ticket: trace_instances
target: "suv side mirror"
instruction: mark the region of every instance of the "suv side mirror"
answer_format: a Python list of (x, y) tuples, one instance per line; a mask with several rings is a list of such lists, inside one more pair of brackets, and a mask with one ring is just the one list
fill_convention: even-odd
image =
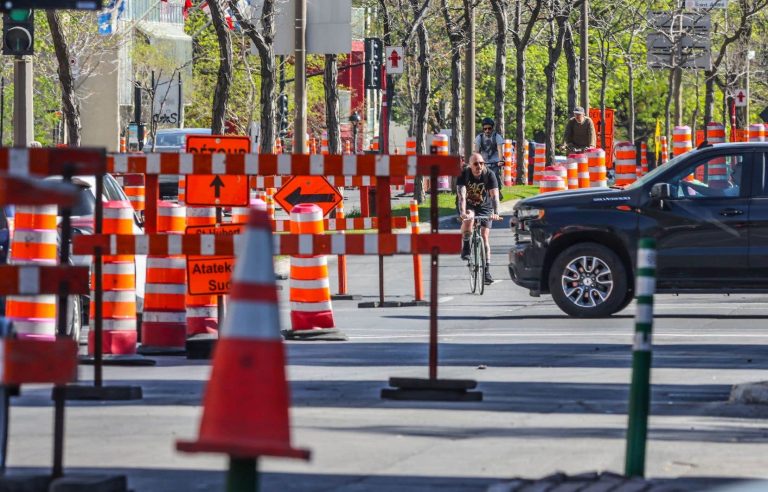
[(671, 198), (671, 189), (670, 184), (666, 183), (657, 183), (652, 186), (649, 194), (650, 198), (655, 201), (659, 201)]

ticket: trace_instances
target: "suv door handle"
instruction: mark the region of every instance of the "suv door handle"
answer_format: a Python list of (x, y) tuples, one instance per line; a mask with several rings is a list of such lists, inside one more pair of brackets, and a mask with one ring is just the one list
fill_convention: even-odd
[(731, 208), (725, 208), (727, 209), (723, 209), (718, 213), (722, 216), (726, 216), (727, 217), (741, 215), (745, 212), (741, 211), (743, 210)]

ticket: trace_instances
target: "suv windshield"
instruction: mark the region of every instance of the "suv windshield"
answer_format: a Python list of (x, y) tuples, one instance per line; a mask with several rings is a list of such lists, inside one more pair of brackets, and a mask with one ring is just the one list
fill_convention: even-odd
[(156, 146), (173, 147), (180, 147), (184, 146), (185, 142), (185, 134), (181, 133), (158, 133), (156, 136)]

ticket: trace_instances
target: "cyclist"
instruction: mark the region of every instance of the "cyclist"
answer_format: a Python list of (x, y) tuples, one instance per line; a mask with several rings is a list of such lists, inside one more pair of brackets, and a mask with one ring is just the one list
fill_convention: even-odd
[(596, 133), (594, 124), (590, 118), (586, 116), (583, 108), (577, 105), (574, 109), (572, 118), (568, 120), (565, 130), (565, 145), (567, 152), (571, 153), (576, 152), (583, 152), (588, 148), (595, 147), (596, 143)]
[(462, 172), (457, 180), (457, 198), (460, 216), (462, 220), (461, 231), (463, 235), (463, 244), (461, 258), (465, 260), (469, 258), (470, 252), (470, 241), (475, 215), (489, 217), (481, 220), (481, 233), (486, 245), (486, 253), (485, 284), (494, 283), (489, 268), (491, 251), (489, 238), (492, 220), (500, 220), (498, 213), (500, 204), (498, 182), (495, 174), (486, 168), (483, 156), (479, 153), (473, 153), (470, 158), (469, 165)]
[(496, 176), (499, 186), (500, 198), (501, 192), (500, 186), (503, 181), (503, 163), (501, 157), (503, 154), (503, 146), (504, 140), (502, 136), (495, 131), (495, 122), (491, 117), (487, 117), (482, 120), (482, 132), (475, 137), (475, 152), (480, 153), (485, 161), (487, 166)]

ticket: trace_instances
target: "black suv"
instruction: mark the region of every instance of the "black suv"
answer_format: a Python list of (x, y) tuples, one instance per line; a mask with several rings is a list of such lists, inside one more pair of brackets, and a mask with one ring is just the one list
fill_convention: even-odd
[(548, 292), (564, 312), (575, 317), (604, 317), (620, 311), (632, 300), (637, 243), (640, 237), (654, 237), (657, 241), (657, 293), (768, 293), (768, 143), (730, 143), (704, 146), (675, 158), (624, 188), (597, 188), (548, 193), (523, 200), (516, 204), (512, 224), (516, 242), (510, 253), (509, 274), (517, 284), (529, 289), (533, 297)]

